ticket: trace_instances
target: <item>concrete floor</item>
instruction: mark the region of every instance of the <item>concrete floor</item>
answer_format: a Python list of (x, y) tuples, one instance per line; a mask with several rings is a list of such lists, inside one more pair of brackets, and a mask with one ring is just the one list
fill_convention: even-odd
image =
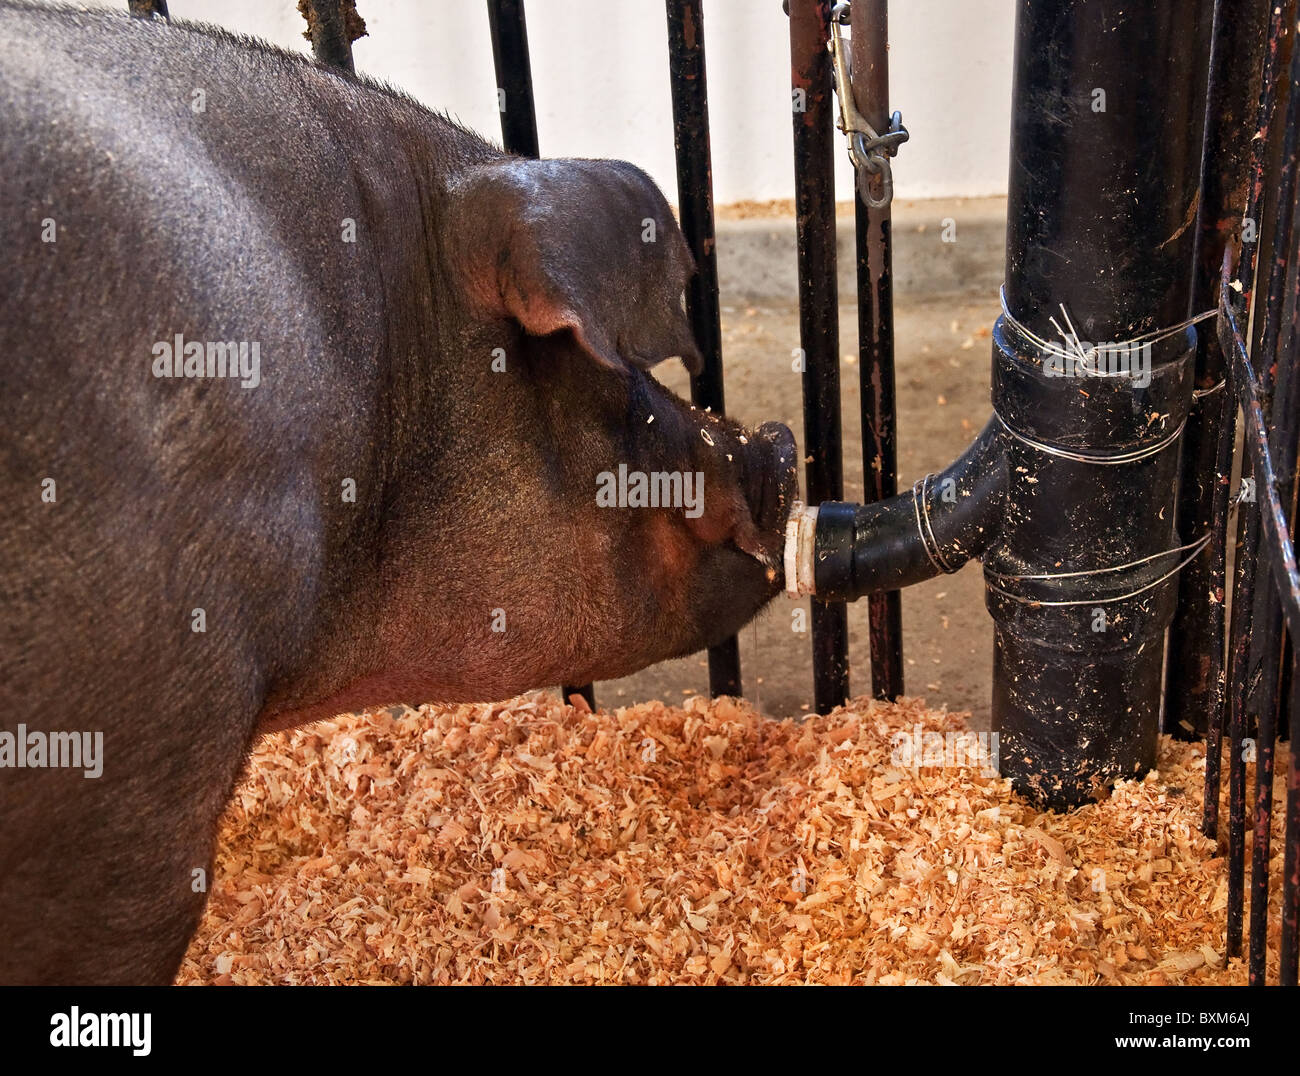
[[(996, 291), (980, 296), (901, 296), (896, 304), (896, 363), (898, 384), (899, 488), (904, 490), (925, 473), (940, 470), (957, 457), (989, 417), (990, 330), (999, 311)], [(984, 608), (980, 565), (973, 563), (956, 573), (905, 590), (902, 597), (906, 693), (925, 697), (929, 703), (972, 712), (977, 726), (987, 725), (991, 666), (991, 624)], [(797, 308), (772, 305), (723, 307), (723, 338), (728, 412), (747, 423), (776, 419), (788, 424), (803, 444), (800, 377), (790, 369), (791, 350), (799, 345)], [(812, 681), (809, 636), (791, 631), (791, 610), (799, 604), (781, 596), (740, 637), (745, 694), (764, 712), (778, 717), (811, 711)], [(653, 667), (631, 677), (596, 685), (598, 703), (610, 707), (658, 698), (670, 701), (708, 690), (706, 658), (701, 654)], [(840, 322), (842, 401), (846, 499), (861, 500), (862, 474), (855, 307), (841, 302)], [(860, 601), (849, 608), (852, 693), (870, 692), (866, 603)], [(666, 364), (656, 372), (661, 380), (683, 396), (689, 391), (688, 379), (678, 364)]]

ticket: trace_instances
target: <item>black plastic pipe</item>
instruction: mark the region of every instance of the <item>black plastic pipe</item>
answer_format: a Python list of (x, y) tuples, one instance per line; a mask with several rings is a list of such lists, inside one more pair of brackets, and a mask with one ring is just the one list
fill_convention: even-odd
[(958, 569), (971, 559), (982, 555), (998, 536), (1005, 515), (1007, 482), (1004, 447), (1000, 428), (994, 419), (957, 461), (939, 475), (927, 475), (907, 494), (863, 505), (826, 501), (810, 512), (806, 522), (814, 527), (813, 550), (814, 593), (825, 600), (849, 601), (870, 594), (894, 591)]
[[(1162, 680), (1162, 638), (1174, 611), (1181, 546), (1201, 536), (1177, 534), (1174, 525), (1179, 436), (1191, 406), (1196, 334), (1189, 330), (1153, 343), (1146, 357), (1150, 376), (1088, 379), (1049, 376), (1042, 354), (1002, 317), (995, 333), (993, 401), (1008, 429), (1009, 512), (999, 542), (985, 562), (988, 606), (995, 622), (993, 718), (1004, 775), (1039, 802), (1058, 809), (1083, 804), (1114, 778), (1137, 776), (1155, 764)], [(1210, 24), (1203, 6), (1160, 0), (1135, 5), (1119, 0), (1021, 0), (1018, 8), (1008, 218), (1006, 304), (1016, 320), (1040, 337), (1062, 340), (1051, 320), (1069, 319), (1084, 341), (1125, 341), (1185, 322), (1191, 296)]]
[[(987, 604), (995, 624), (993, 716), (1003, 774), (1040, 806), (1077, 807), (1118, 777), (1134, 777), (1154, 765), (1160, 706), (1163, 635), (1174, 612), (1178, 570), (1199, 536), (1178, 536), (1174, 525), (1179, 439), (1191, 405), (1197, 333), (1184, 326), (1191, 296), (1210, 24), (1206, 11), (1172, 0), (1135, 5), (1119, 0), (1021, 0), (1018, 9), (1004, 316), (995, 324), (992, 396), (995, 423), (954, 467), (971, 466), (969, 506), (928, 518), (917, 508), (936, 508), (928, 489), (871, 507), (818, 509), (812, 572), (818, 593), (848, 597), (912, 582), (943, 570), (944, 527), (952, 524), (958, 553), (984, 551)], [(1124, 352), (1131, 374), (1067, 377), (1050, 345), (1065, 346), (1053, 318), (1086, 344), (1153, 338)], [(831, 531), (864, 533), (871, 522), (875, 535), (836, 557)]]
[[(696, 341), (704, 360), (701, 372), (691, 378), (692, 403), (719, 415), (725, 412), (719, 300), (702, 0), (667, 0), (670, 80), (680, 223), (697, 268), (686, 289), (686, 311)], [(711, 696), (743, 694), (738, 639), (733, 636), (707, 650)]]

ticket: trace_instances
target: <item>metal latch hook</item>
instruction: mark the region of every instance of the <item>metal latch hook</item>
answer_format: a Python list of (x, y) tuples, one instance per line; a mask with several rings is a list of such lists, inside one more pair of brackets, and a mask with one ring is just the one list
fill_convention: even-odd
[[(839, 119), (837, 125), (847, 138), (849, 158), (854, 166), (860, 195), (870, 207), (879, 209), (889, 206), (894, 196), (890, 160), (897, 152), (899, 146), (910, 138), (899, 111), (893, 112), (889, 129), (883, 134), (877, 133), (857, 108), (853, 97), (849, 67), (841, 26), (848, 21), (850, 6), (849, 2), (839, 2), (831, 11), (829, 47), (832, 57), (836, 93), (839, 103)], [(879, 178), (880, 195), (873, 193), (873, 178)]]

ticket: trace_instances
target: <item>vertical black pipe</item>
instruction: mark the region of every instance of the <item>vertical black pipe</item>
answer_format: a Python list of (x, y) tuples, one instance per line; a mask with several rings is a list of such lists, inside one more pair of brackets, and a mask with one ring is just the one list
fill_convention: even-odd
[[(496, 79), (503, 147), (507, 152), (533, 158), (540, 156), (524, 5), (523, 0), (488, 0), (487, 5)], [(594, 685), (565, 685), (561, 686), (561, 697), (566, 701), (574, 695), (580, 695), (590, 707), (595, 708)]]
[(321, 64), (354, 73), (352, 42), (365, 33), (364, 23), (356, 11), (355, 0), (299, 0), (298, 9), (308, 22), (307, 34), (311, 42), (314, 57)]
[(539, 156), (539, 150), (524, 7), (523, 0), (488, 0), (488, 12), (498, 93), (498, 106), (501, 120), (503, 147), (507, 152), (534, 158)]
[[(880, 501), (897, 494), (897, 444), (895, 387), (891, 212), (889, 204), (876, 208), (868, 205), (855, 185), (855, 218), (861, 418), (863, 448), (864, 502)], [(873, 129), (881, 133), (890, 127), (887, 0), (854, 0), (851, 9), (852, 55), (852, 86), (856, 107)], [(892, 700), (904, 693), (900, 590), (869, 595), (868, 610), (873, 697)]]
[(164, 18), (169, 18), (166, 0), (128, 0), (129, 13), (132, 17), (141, 18), (147, 18), (158, 15)]
[[(719, 415), (725, 411), (709, 126), (702, 0), (667, 0), (670, 75), (680, 222), (698, 269), (687, 285), (686, 310), (695, 338), (705, 361), (702, 372), (691, 379), (692, 403)], [(734, 635), (708, 650), (710, 692), (713, 696), (742, 694), (738, 641)]]
[[(995, 334), (993, 400), (1006, 429), (1010, 511), (997, 546), (986, 559), (987, 601), (995, 622), (993, 728), (999, 732), (1002, 772), (1030, 797), (1052, 808), (1079, 805), (1116, 778), (1139, 774), (1154, 765), (1161, 691), (1162, 639), (1175, 605), (1178, 536), (1174, 527), (1179, 435), (1191, 402), (1195, 334), (1189, 331), (1163, 339), (1146, 355), (1151, 379), (1055, 377), (1043, 351), (1003, 316)], [(1062, 341), (1050, 318), (1063, 323), (1062, 305), (1083, 342), (1122, 341), (1182, 324), (1190, 305), (1210, 29), (1209, 13), (1177, 0), (1020, 0), (1018, 11), (1005, 288), (1008, 311), (1039, 339)], [(1051, 576), (1046, 587), (1028, 581)]]
[[(805, 451), (807, 460), (805, 497), (810, 504), (843, 499), (841, 440), (834, 178), (834, 150), (832, 72), (828, 49), (829, 0), (789, 0), (801, 347), (804, 355), (803, 387)], [(848, 698), (847, 611), (843, 604), (811, 599), (815, 709), (824, 714)]]
[[(1216, 306), (1224, 245), (1239, 238), (1247, 197), (1250, 172), (1243, 166), (1249, 151), (1265, 52), (1270, 4), (1257, 0), (1216, 0), (1203, 146), (1195, 273), (1189, 317)], [(1210, 715), (1214, 714), (1224, 665), (1224, 579), (1215, 573), (1218, 538), (1180, 574), (1178, 607), (1170, 631), (1166, 661), (1165, 730), (1183, 739), (1205, 735)], [(1220, 505), (1226, 506), (1229, 490), (1216, 469), (1224, 387), (1224, 361), (1215, 332), (1200, 332), (1197, 339), (1196, 394), (1184, 434), (1178, 512), (1178, 532), (1188, 541), (1212, 528)]]

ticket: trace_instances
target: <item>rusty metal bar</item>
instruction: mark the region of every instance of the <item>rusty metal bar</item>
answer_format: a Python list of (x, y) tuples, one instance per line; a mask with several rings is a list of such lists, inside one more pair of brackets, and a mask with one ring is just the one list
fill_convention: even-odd
[(498, 107), (502, 129), (503, 147), (508, 152), (534, 158), (539, 156), (539, 150), (524, 5), (523, 0), (489, 0), (487, 5), (498, 94)]
[(1210, 674), (1208, 678), (1211, 690), (1209, 721), (1206, 739), (1206, 775), (1203, 808), (1202, 833), (1217, 840), (1218, 830), (1225, 700), (1226, 696), (1225, 628), (1227, 539), (1230, 510), (1230, 484), (1235, 445), (1237, 404), (1235, 397), (1226, 385), (1219, 392), (1219, 412), (1215, 428), (1217, 447), (1215, 463), (1215, 487), (1212, 492), (1212, 509), (1210, 559), (1207, 582), (1216, 589), (1209, 619)]
[[(1242, 922), (1244, 899), (1245, 781), (1246, 764), (1243, 745), (1245, 726), (1247, 645), (1248, 641), (1248, 610), (1253, 602), (1255, 563), (1258, 554), (1259, 532), (1258, 522), (1243, 512), (1240, 516), (1236, 549), (1236, 574), (1231, 622), (1231, 656), (1228, 728), (1229, 734), (1229, 815), (1228, 840), (1227, 957), (1241, 956)], [(1236, 377), (1230, 383), (1236, 386)]]
[[(841, 440), (838, 310), (834, 190), (834, 108), (831, 61), (827, 47), (830, 12), (828, 0), (789, 0), (801, 348), (803, 356), (804, 437), (807, 462), (805, 496), (810, 505), (843, 499)], [(847, 701), (849, 687), (847, 612), (845, 605), (811, 598), (811, 612), (815, 709), (822, 714)]]
[[(891, 208), (888, 202), (878, 208), (868, 205), (855, 185), (855, 220), (862, 445), (864, 474), (864, 502), (881, 501), (897, 494), (897, 456)], [(890, 127), (887, 0), (854, 0), (850, 9), (852, 90), (857, 109), (876, 132)], [(904, 693), (901, 604), (901, 592), (896, 590), (867, 596), (873, 697), (893, 700)]]
[[(1234, 595), (1229, 834), (1227, 956), (1241, 955), (1244, 891), (1245, 761), (1242, 743), (1245, 733), (1247, 610), (1252, 608), (1256, 573), (1243, 569), (1257, 560), (1262, 536), (1268, 538), (1269, 562), (1288, 629), (1294, 637), (1300, 637), (1300, 579), (1273, 458), (1263, 401), (1269, 382), (1261, 379), (1252, 366), (1237, 321), (1237, 313), (1225, 298), (1220, 315), (1220, 342), (1228, 356), (1231, 389), (1240, 401), (1245, 425), (1245, 446), (1255, 482), (1257, 512), (1243, 512), (1243, 544), (1238, 551), (1238, 588)], [(1225, 297), (1229, 294), (1230, 253), (1225, 254), (1223, 281)], [(1287, 842), (1300, 838), (1300, 834), (1288, 832)]]
[(323, 65), (354, 73), (352, 42), (366, 33), (364, 22), (356, 11), (355, 0), (299, 0), (297, 8), (307, 21), (308, 27), (306, 35), (311, 42), (314, 58)]
[[(1220, 430), (1224, 417), (1224, 360), (1215, 332), (1197, 333), (1196, 395), (1185, 427), (1178, 512), (1178, 531), (1187, 541), (1212, 529), (1216, 535), (1205, 553), (1188, 564), (1180, 576), (1178, 606), (1170, 631), (1166, 658), (1164, 731), (1188, 740), (1206, 735), (1219, 705), (1224, 669), (1225, 579), (1223, 565), (1227, 530), (1216, 525), (1226, 518), (1229, 493), (1227, 473), (1219, 468)], [(1216, 306), (1224, 246), (1241, 238), (1241, 214), (1247, 201), (1250, 172), (1241, 166), (1251, 147), (1252, 121), (1258, 105), (1270, 7), (1259, 0), (1219, 0), (1215, 3), (1210, 71), (1203, 144), (1201, 190), (1193, 292), (1188, 317)], [(1212, 764), (1217, 774), (1219, 759), (1207, 757), (1207, 771)], [(1207, 811), (1213, 804), (1217, 821), (1217, 799), (1206, 798)], [(1208, 739), (1220, 743), (1222, 726)], [(1235, 423), (1235, 404), (1226, 419)]]
[(1221, 312), (1221, 321), (1226, 321), (1235, 349), (1232, 368), (1237, 380), (1237, 389), (1245, 423), (1245, 443), (1254, 472), (1257, 504), (1262, 493), (1264, 500), (1260, 514), (1264, 534), (1277, 556), (1270, 563), (1272, 577), (1279, 591), (1286, 625), (1293, 634), (1300, 635), (1300, 579), (1287, 516), (1282, 504), (1276, 467), (1269, 445), (1269, 432), (1262, 403), (1265, 384), (1253, 368), (1246, 353), (1234, 311)]
[[(524, 4), (523, 0), (488, 0), (487, 7), (496, 79), (503, 148), (508, 152), (534, 158), (539, 157), (539, 147)], [(593, 684), (571, 685), (561, 685), (561, 698), (567, 702), (577, 694), (594, 710), (596, 705)]]
[[(539, 147), (524, 4), (524, 0), (488, 0), (487, 7), (496, 78), (503, 147), (507, 152), (534, 158), (539, 157)], [(566, 701), (576, 695), (585, 700), (589, 707), (595, 710), (594, 684), (574, 685), (561, 685), (561, 698)]]
[[(703, 370), (691, 379), (692, 402), (698, 407), (722, 414), (725, 409), (711, 163), (711, 155), (702, 0), (667, 0), (670, 82), (673, 112), (679, 213), (682, 229), (698, 268), (686, 287), (686, 312), (704, 360)], [(708, 650), (710, 692), (712, 696), (742, 694), (738, 639), (734, 636)]]
[[(1282, 47), (1290, 23), (1285, 3), (1272, 8), (1264, 53), (1264, 63), (1251, 139), (1246, 202), (1243, 219), (1254, 223), (1253, 242), (1242, 236), (1237, 280), (1242, 289), (1238, 302), (1240, 310), (1249, 311), (1254, 295), (1254, 272), (1258, 249), (1260, 215), (1264, 202), (1265, 176), (1270, 134), (1276, 108), (1276, 87), (1282, 63)], [(1222, 732), (1231, 729), (1230, 711), (1235, 693), (1224, 684), (1217, 692), (1217, 714), (1212, 721), (1207, 747), (1206, 789), (1204, 800), (1203, 832), (1217, 839), (1221, 773)], [(1242, 557), (1248, 546), (1247, 513), (1241, 513), (1238, 522), (1236, 565), (1229, 652), (1233, 675), (1231, 682), (1235, 686), (1245, 674), (1244, 608), (1238, 618), (1238, 588), (1246, 575), (1250, 576), (1253, 591), (1254, 557)], [(1233, 387), (1233, 362), (1225, 365), (1226, 389), (1232, 402), (1228, 411), (1234, 421), (1221, 424), (1218, 458), (1231, 457), (1235, 430), (1237, 394)], [(1221, 527), (1226, 549), (1227, 504), (1222, 490), (1215, 506), (1216, 543)], [(1235, 765), (1243, 767), (1239, 743), (1229, 759), (1230, 787)], [(1232, 913), (1233, 873), (1229, 869), (1229, 935), (1232, 936)], [(1229, 865), (1234, 860), (1231, 851), (1233, 828), (1229, 824)], [(1220, 304), (1225, 307), (1232, 296), (1220, 293)], [(1221, 482), (1228, 472), (1220, 471)], [(1237, 668), (1239, 651), (1241, 667)]]
[[(1290, 742), (1290, 759), (1287, 782), (1282, 905), (1281, 910), (1280, 985), (1296, 987), (1300, 962), (1300, 759), (1293, 724)], [(1290, 714), (1300, 714), (1300, 668), (1292, 668)], [(1300, 654), (1292, 654), (1295, 661), (1300, 664)]]
[[(1296, 410), (1300, 405), (1300, 386), (1292, 363), (1294, 338), (1288, 339), (1286, 348), (1279, 348), (1288, 280), (1293, 260), (1297, 183), (1297, 151), (1300, 140), (1300, 50), (1292, 49), (1286, 125), (1282, 145), (1272, 243), (1260, 349), (1252, 366), (1258, 367), (1264, 420), (1271, 430), (1268, 441), (1276, 473), (1274, 477), (1282, 503), (1291, 503), (1295, 466)], [(1267, 942), (1267, 917), (1271, 831), (1273, 767), (1279, 699), (1283, 609), (1274, 587), (1263, 590), (1264, 601), (1257, 601), (1252, 622), (1252, 647), (1257, 659), (1250, 663), (1251, 713), (1255, 716), (1257, 732), (1255, 807), (1251, 884), (1249, 971), (1251, 984), (1264, 984)], [(1282, 552), (1266, 546), (1262, 553), (1270, 566)]]
[[(1248, 312), (1255, 294), (1260, 214), (1264, 199), (1271, 130), (1277, 107), (1277, 89), (1290, 22), (1291, 4), (1278, 4), (1271, 13), (1255, 127), (1250, 147), (1249, 192), (1244, 218), (1255, 224), (1255, 242), (1242, 242), (1238, 275), (1239, 300), (1234, 300), (1229, 275), (1231, 248), (1224, 254), (1220, 304), (1219, 342), (1227, 360), (1227, 384), (1234, 400), (1240, 403), (1244, 419), (1247, 456), (1254, 473), (1256, 502), (1243, 501), (1239, 512), (1230, 645), (1230, 688), (1224, 692), (1230, 741), (1229, 762), (1228, 891), (1226, 951), (1229, 957), (1241, 955), (1245, 886), (1246, 761), (1244, 747), (1247, 730), (1252, 641), (1248, 627), (1255, 611), (1257, 566), (1261, 545), (1261, 514), (1268, 522), (1270, 514), (1258, 511), (1260, 493), (1276, 501), (1267, 442), (1267, 430), (1255, 371), (1237, 323), (1237, 311)], [(1209, 798), (1218, 795), (1217, 778), (1207, 763), (1207, 822), (1210, 813)]]

